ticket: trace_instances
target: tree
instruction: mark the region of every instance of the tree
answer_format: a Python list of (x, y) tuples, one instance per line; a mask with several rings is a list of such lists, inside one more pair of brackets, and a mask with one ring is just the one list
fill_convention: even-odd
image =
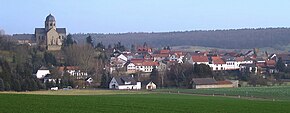
[(276, 65), (276, 69), (281, 72), (284, 72), (286, 68), (285, 63), (284, 65), (283, 61), (281, 57), (279, 57), (277, 62)]
[(74, 40), (72, 39), (72, 35), (70, 34), (68, 34), (66, 38), (65, 40), (64, 38), (64, 41), (63, 46), (66, 47), (74, 44)]
[(94, 48), (101, 49), (99, 50), (105, 49), (105, 46), (101, 43), (103, 42), (100, 42), (96, 44), (98, 45)]
[(89, 35), (86, 39), (86, 43), (92, 46), (93, 48), (94, 46), (93, 41), (91, 35)]
[(44, 59), (47, 65), (57, 65), (57, 61), (55, 57), (52, 53), (48, 52), (45, 52), (44, 55)]
[(14, 79), (13, 86), (13, 88), (12, 89), (16, 91), (21, 91), (21, 84), (18, 79)]
[(157, 67), (153, 67), (152, 71), (150, 75), (150, 77), (151, 81), (152, 81), (158, 85), (160, 85), (161, 80), (160, 79), (158, 71), (156, 68)]
[(105, 72), (103, 72), (101, 79), (101, 88), (108, 88), (111, 77), (110, 77), (109, 73)]
[(195, 62), (194, 67), (194, 73), (196, 78), (202, 78), (211, 77), (213, 75), (212, 72), (211, 68), (207, 65), (205, 64), (196, 64)]
[(121, 51), (125, 51), (126, 50), (124, 45), (121, 44), (121, 42), (118, 42), (118, 43), (114, 45), (114, 49), (120, 50)]
[(0, 80), (0, 91), (4, 91), (5, 90), (4, 83), (3, 79), (1, 77)]
[(4, 86), (5, 90), (4, 88), (5, 91), (10, 91), (11, 90), (11, 86), (10, 86), (9, 82), (4, 82)]
[(134, 44), (132, 44), (131, 47), (131, 52), (134, 53), (136, 52), (136, 48)]

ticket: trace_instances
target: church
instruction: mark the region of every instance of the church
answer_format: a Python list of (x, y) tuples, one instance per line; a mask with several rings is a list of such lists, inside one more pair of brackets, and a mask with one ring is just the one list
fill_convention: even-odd
[(66, 28), (56, 28), (56, 21), (55, 17), (50, 14), (46, 17), (45, 22), (45, 28), (35, 28), (35, 40), (38, 46), (44, 48), (46, 48), (48, 50), (61, 50), (62, 43), (63, 41), (66, 37)]
[(50, 14), (46, 17), (44, 24), (46, 26), (43, 28), (35, 28), (35, 33), (33, 34), (14, 34), (13, 37), (14, 38), (18, 41), (19, 44), (30, 44), (35, 45), (39, 47), (50, 51), (54, 51), (61, 50), (62, 43), (63, 41), (66, 37), (66, 28), (57, 28), (56, 25), (56, 20), (54, 16)]

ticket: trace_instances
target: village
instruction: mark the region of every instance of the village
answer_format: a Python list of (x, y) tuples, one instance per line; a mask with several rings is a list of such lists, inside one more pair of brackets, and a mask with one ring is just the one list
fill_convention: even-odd
[[(215, 73), (231, 72), (246, 73), (250, 73), (255, 76), (261, 77), (262, 79), (269, 80), (264, 84), (259, 85), (268, 85), (273, 83), (271, 82), (288, 82), (288, 80), (281, 78), (282, 79), (269, 78), (276, 73), (280, 71), (277, 67), (277, 62), (282, 62), (286, 67), (290, 60), (289, 54), (273, 54), (266, 56), (257, 56), (255, 48), (245, 53), (210, 51), (198, 51), (192, 52), (176, 51), (165, 48), (160, 49), (150, 48), (145, 42), (145, 45), (136, 47), (135, 51), (122, 51), (115, 49), (110, 50), (110, 56), (108, 64), (105, 65), (104, 70), (108, 72), (110, 76), (110, 80), (106, 88), (111, 89), (123, 89), (127, 90), (152, 89), (170, 87), (178, 87), (177, 85), (170, 83), (169, 74), (173, 71), (178, 76), (182, 76), (184, 70), (178, 70), (176, 66), (187, 64), (194, 68), (199, 65), (203, 65), (211, 70), (202, 69), (207, 71), (211, 71)], [(205, 76), (190, 78), (187, 80), (190, 87), (183, 87), (186, 88), (192, 88), (196, 89), (203, 88), (232, 88), (241, 87), (243, 82), (248, 82), (238, 78), (232, 79), (225, 78), (224, 75), (216, 75), (210, 74), (209, 76)], [(78, 80), (82, 80), (86, 83), (82, 88), (93, 88), (89, 86), (94, 84), (94, 78), (77, 66), (62, 66), (60, 67), (55, 67), (62, 75), (66, 73)], [(37, 72), (35, 75), (44, 82), (53, 82), (55, 83), (62, 78), (53, 78), (49, 69), (42, 67)], [(215, 78), (216, 76), (220, 76), (218, 81)], [(236, 75), (240, 77), (244, 75)], [(157, 72), (159, 74), (153, 74)]]
[[(94, 42), (94, 37), (90, 36), (86, 37), (85, 42), (80, 44), (73, 38), (71, 34), (66, 35), (66, 28), (56, 28), (56, 18), (50, 13), (45, 19), (45, 28), (35, 28), (35, 34), (14, 34), (11, 36), (4, 36), (13, 44), (5, 46), (6, 41), (3, 46), (7, 48), (15, 43), (15, 47), (24, 48), (28, 48), (19, 51), (11, 50), (19, 53), (20, 57), (5, 49), (6, 53), (0, 56), (5, 59), (2, 68), (6, 67), (5, 62), (11, 62), (11, 66), (16, 65), (16, 70), (29, 70), (25, 75), (30, 77), (37, 88), (21, 88), (19, 84), (30, 84), (29, 80), (15, 84), (17, 91), (28, 90), (47, 89), (47, 90), (70, 89), (74, 88), (79, 89), (90, 89), (95, 88), (132, 90), (164, 88), (182, 88), (189, 89), (212, 88), (232, 88), (252, 86), (261, 86), (282, 85), (290, 82), (289, 76), (290, 68), (286, 66), (290, 63), (290, 53), (274, 53), (268, 54), (268, 52), (261, 51), (257, 48), (249, 49), (246, 51), (237, 50), (227, 51), (217, 49), (203, 50), (204, 51), (194, 50), (188, 51), (181, 49), (174, 49), (170, 46), (166, 46), (161, 48), (155, 48), (145, 42), (142, 44), (131, 45), (131, 48), (127, 45), (123, 45), (119, 42), (113, 45), (105, 45), (100, 42)], [(33, 54), (26, 56), (22, 56), (24, 51), (31, 51)], [(10, 90), (10, 84), (14, 84), (15, 82), (8, 83), (5, 90)], [(22, 66), (24, 61), (32, 67)], [(21, 75), (23, 72), (15, 71)], [(35, 58), (30, 63), (30, 58)], [(11, 71), (6, 72), (11, 74)]]
[(216, 1), (210, 0), (69, 0), (1, 0), (0, 15), (0, 113), (136, 113), (290, 113), (290, 18), (289, 13), (290, 0), (273, 1), (257, 0), (220, 0)]

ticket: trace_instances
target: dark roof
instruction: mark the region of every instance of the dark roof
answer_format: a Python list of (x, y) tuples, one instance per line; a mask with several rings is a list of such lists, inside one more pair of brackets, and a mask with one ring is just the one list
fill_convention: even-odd
[(125, 81), (126, 82), (131, 82), (131, 84), (126, 84), (127, 85), (136, 85), (137, 83), (135, 79), (133, 78), (135, 77), (129, 76), (117, 76), (115, 77), (114, 77), (118, 84), (121, 85), (125, 85)]
[[(35, 28), (35, 34), (42, 34), (46, 33), (46, 32), (45, 28)], [(56, 31), (60, 34), (66, 34), (66, 28), (56, 28)]]
[(46, 21), (55, 21), (55, 17), (50, 14), (46, 17)]
[(20, 40), (31, 40), (35, 37), (34, 36), (33, 34), (13, 34), (13, 36), (11, 36), (15, 39)]
[(194, 84), (199, 85), (208, 85), (217, 84), (217, 81), (215, 79), (211, 78), (193, 78), (192, 81)]
[(46, 33), (46, 32), (45, 28), (35, 28), (35, 34), (42, 34)]
[(38, 70), (48, 70), (48, 68), (44, 66), (43, 66)]
[(60, 34), (66, 34), (66, 28), (56, 28), (56, 31)]

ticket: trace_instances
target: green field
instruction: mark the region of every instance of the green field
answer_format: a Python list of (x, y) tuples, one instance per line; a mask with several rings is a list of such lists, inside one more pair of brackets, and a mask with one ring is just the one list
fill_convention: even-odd
[(166, 94), (135, 94), (127, 95), (129, 94), (121, 95), (123, 94), (115, 95), (57, 95), (38, 95), (16, 94), (0, 94), (0, 112), (3, 113), (96, 113), (100, 112), (109, 113), (274, 113), (285, 113), (290, 112), (289, 108), (290, 102), (286, 101), (272, 101), (250, 100), (229, 98), (219, 97), (197, 96), (188, 95)]
[(177, 93), (195, 94), (212, 95), (230, 96), (234, 96), (239, 97), (237, 96), (248, 98), (259, 98), (273, 100), (273, 99), (278, 100), (286, 101), (290, 101), (290, 86), (272, 86), (270, 87), (250, 87), (232, 88), (227, 88), (209, 89), (160, 89), (156, 90), (156, 92)]
[(5, 92), (0, 93), (0, 113), (97, 113), (101, 112), (106, 113), (274, 113), (290, 113), (290, 101), (278, 101), (254, 99), (244, 99), (215, 96), (199, 96), (188, 94), (174, 94), (139, 91), (127, 91), (105, 90), (72, 90), (68, 91), (47, 91), (25, 92)]

